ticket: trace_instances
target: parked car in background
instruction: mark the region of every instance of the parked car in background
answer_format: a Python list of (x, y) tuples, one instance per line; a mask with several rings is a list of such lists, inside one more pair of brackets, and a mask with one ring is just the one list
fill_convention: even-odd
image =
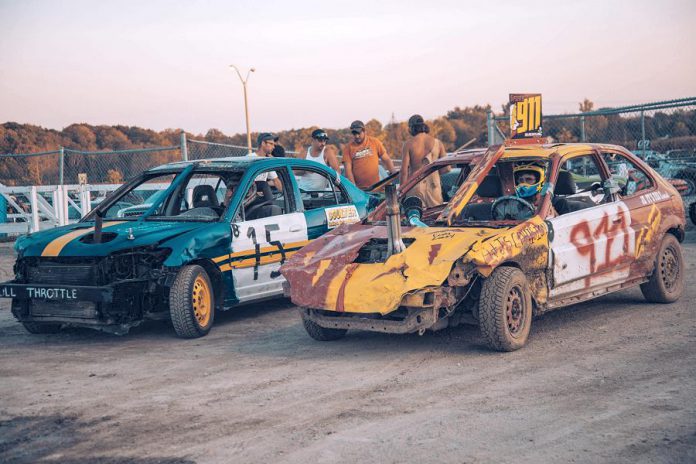
[[(398, 199), (391, 188), (386, 200), (364, 222), (338, 227), (299, 251), (280, 268), (288, 283), (286, 291), (300, 310), (306, 332), (317, 341), (343, 338), (349, 329), (394, 333), (434, 331), (464, 323), (478, 324), (490, 348), (506, 352), (521, 348), (528, 341), (533, 316), (637, 285), (647, 300), (656, 303), (674, 302), (683, 294), (685, 268), (680, 244), (685, 234), (684, 204), (677, 191), (648, 165), (621, 146), (597, 144), (517, 144), (490, 147), (486, 154), (446, 158), (422, 168), (413, 179), (400, 187)], [(426, 208), (416, 185), (447, 165), (457, 165), (465, 179), (452, 199)], [(536, 173), (534, 182), (517, 184), (521, 173)]]
[[(167, 164), (151, 169), (121, 187), (78, 223), (23, 236), (16, 241), (17, 257), (14, 280), (0, 284), (0, 296), (12, 298), (12, 313), (32, 333), (55, 333), (64, 325), (90, 327), (121, 334), (147, 319), (171, 319), (176, 333), (182, 337), (200, 337), (210, 330), (217, 311), (227, 310), (241, 304), (282, 295), (283, 278), (278, 271), (280, 265), (307, 243), (339, 225), (359, 221), (377, 204), (376, 200), (330, 169), (314, 162), (289, 158), (242, 157)], [(270, 176), (279, 178), (283, 189), (272, 189), (266, 180)]]
[(666, 179), (677, 179), (682, 182), (675, 183), (682, 196), (689, 196), (696, 195), (696, 156), (687, 150), (671, 150), (664, 154), (651, 150), (646, 150), (638, 149), (633, 152), (641, 158)]

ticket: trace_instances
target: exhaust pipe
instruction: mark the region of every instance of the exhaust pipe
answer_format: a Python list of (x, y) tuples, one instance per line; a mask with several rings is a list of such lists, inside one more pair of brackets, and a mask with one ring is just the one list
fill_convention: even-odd
[(92, 243), (101, 243), (102, 237), (103, 213), (97, 209), (95, 220), (95, 225), (93, 239)]
[(385, 190), (386, 196), (386, 219), (388, 243), (387, 246), (387, 258), (392, 255), (403, 252), (406, 248), (403, 242), (401, 232), (400, 209), (396, 192), (396, 187), (392, 184), (386, 186)]

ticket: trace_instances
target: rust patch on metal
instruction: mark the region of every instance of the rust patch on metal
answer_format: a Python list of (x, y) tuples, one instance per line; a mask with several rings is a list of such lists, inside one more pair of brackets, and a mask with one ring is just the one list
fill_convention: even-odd
[(432, 244), (428, 255), (428, 260), (429, 264), (432, 264), (442, 246), (442, 244), (437, 243), (439, 244)]

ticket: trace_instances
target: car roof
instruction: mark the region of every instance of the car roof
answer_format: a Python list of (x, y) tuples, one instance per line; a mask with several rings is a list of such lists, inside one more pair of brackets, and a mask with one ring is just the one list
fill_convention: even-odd
[(505, 147), (505, 151), (502, 158), (505, 159), (520, 157), (533, 157), (550, 158), (555, 155), (563, 156), (579, 152), (584, 152), (599, 149), (597, 150), (608, 149), (626, 151), (624, 148), (617, 145), (590, 143), (556, 143), (552, 144), (512, 144)]
[(180, 161), (166, 164), (151, 168), (146, 172), (173, 172), (180, 171), (191, 165), (195, 165), (213, 170), (238, 171), (242, 172), (247, 170), (253, 165), (264, 166), (309, 165), (313, 166), (320, 163), (313, 162), (303, 159), (272, 157), (247, 156), (241, 156), (184, 161)]

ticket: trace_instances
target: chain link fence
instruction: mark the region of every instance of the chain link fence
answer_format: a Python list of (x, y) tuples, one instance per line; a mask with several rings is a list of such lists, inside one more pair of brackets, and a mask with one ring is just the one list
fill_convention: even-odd
[(211, 142), (190, 139), (186, 139), (186, 147), (189, 160), (210, 159), (215, 158), (234, 157), (245, 156), (249, 153), (247, 147)]
[[(664, 177), (670, 179), (680, 179), (679, 185), (686, 207), (696, 200), (696, 97), (615, 108), (607, 108), (575, 114), (542, 115), (543, 134), (550, 137), (556, 142), (592, 142), (614, 144), (624, 146), (642, 158)], [(488, 135), (489, 145), (502, 143), (508, 136), (510, 129), (509, 115), (495, 116), (489, 113), (488, 122)]]

